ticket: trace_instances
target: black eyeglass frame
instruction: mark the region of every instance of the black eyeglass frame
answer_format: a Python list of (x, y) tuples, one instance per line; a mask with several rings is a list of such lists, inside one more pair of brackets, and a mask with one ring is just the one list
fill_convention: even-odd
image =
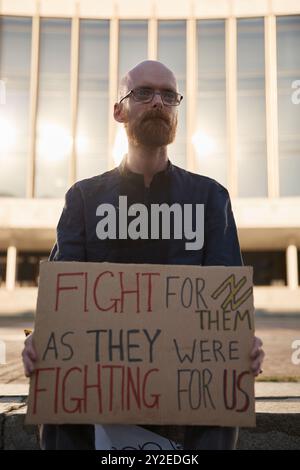
[[(158, 92), (157, 92), (149, 87), (138, 87), (134, 89), (131, 89), (124, 97), (123, 96), (119, 102), (119, 104), (124, 100), (128, 98), (132, 95), (134, 100), (137, 102), (142, 103), (150, 103)], [(153, 93), (152, 92), (152, 97), (148, 100), (139, 100), (135, 98), (134, 91), (141, 88), (144, 88), (151, 89)], [(183, 95), (179, 94), (181, 93), (174, 92), (176, 95), (178, 99), (179, 96), (179, 102), (174, 104), (166, 103), (165, 103), (162, 95), (160, 91), (159, 94), (160, 94), (163, 104), (166, 106), (179, 106), (183, 98)]]

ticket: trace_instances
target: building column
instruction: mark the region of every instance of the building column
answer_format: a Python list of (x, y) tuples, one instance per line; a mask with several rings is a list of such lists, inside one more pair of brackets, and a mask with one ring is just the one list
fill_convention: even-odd
[(231, 16), (226, 19), (225, 57), (226, 61), (226, 98), (227, 140), (228, 184), (227, 184), (231, 197), (233, 198), (237, 197), (238, 191), (237, 153), (237, 20), (235, 16)]
[(76, 181), (77, 173), (76, 137), (77, 133), (78, 100), (78, 88), (79, 66), (79, 45), (80, 27), (80, 23), (78, 11), (78, 3), (76, 3), (76, 13), (72, 20), (71, 49), (71, 81), (70, 86), (71, 108), (71, 125), (72, 145), (70, 162), (69, 167), (69, 185), (73, 185)]
[(8, 247), (7, 251), (7, 255), (6, 276), (6, 289), (10, 291), (14, 290), (15, 288), (16, 277), (17, 259), (17, 247), (12, 245)]
[(291, 244), (287, 247), (286, 254), (286, 260), (287, 278), (287, 282), (288, 288), (294, 290), (298, 288), (298, 259), (297, 246), (293, 244)]
[(265, 69), (266, 111), (266, 134), (268, 173), (268, 198), (279, 197), (279, 174), (278, 151), (278, 115), (277, 92), (277, 67), (276, 24), (276, 17), (273, 13), (265, 17)]
[(31, 50), (31, 59), (30, 82), (29, 105), (29, 145), (27, 165), (27, 171), (26, 194), (27, 198), (33, 198), (35, 194), (36, 166), (36, 128), (38, 104), (38, 89), (39, 67), (40, 30), (39, 2), (36, 2), (36, 10), (35, 14), (32, 18), (32, 27)]
[(192, 141), (193, 135), (196, 130), (196, 101), (195, 97), (197, 96), (197, 81), (196, 77), (197, 73), (197, 59), (196, 55), (197, 43), (197, 23), (195, 18), (192, 16), (187, 21), (187, 38), (186, 42), (187, 60), (186, 70), (187, 68), (186, 81), (186, 89), (187, 113), (186, 117), (187, 127), (187, 138), (186, 151), (187, 155), (186, 164), (186, 169), (193, 172), (197, 171), (195, 148)]
[(117, 7), (115, 4), (115, 11), (113, 16), (110, 21), (109, 55), (109, 94), (108, 117), (108, 133), (109, 161), (107, 170), (110, 170), (116, 166), (113, 155), (113, 150), (116, 134), (117, 124), (113, 117), (112, 112), (114, 105), (118, 100), (119, 71), (118, 67), (119, 61), (119, 21)]

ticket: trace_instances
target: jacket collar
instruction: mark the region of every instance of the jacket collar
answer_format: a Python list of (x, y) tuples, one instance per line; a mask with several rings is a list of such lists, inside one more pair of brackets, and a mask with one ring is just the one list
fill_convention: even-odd
[[(141, 181), (143, 182), (143, 174), (133, 172), (133, 171), (128, 168), (126, 161), (126, 154), (118, 167), (119, 172), (121, 176), (125, 178), (130, 180)], [(153, 176), (153, 180), (151, 181), (155, 181), (157, 180), (161, 181), (170, 177), (174, 167), (170, 160), (168, 159), (167, 165), (165, 169), (158, 172)]]

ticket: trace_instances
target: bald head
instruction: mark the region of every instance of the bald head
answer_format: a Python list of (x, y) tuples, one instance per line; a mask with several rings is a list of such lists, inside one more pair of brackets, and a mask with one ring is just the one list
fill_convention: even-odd
[(178, 91), (176, 78), (173, 72), (161, 62), (152, 60), (146, 60), (138, 64), (125, 75), (121, 80), (119, 90), (119, 99), (126, 95), (131, 89), (141, 86), (149, 86), (154, 88), (167, 89), (172, 88), (174, 91)]
[[(119, 100), (114, 106), (114, 118), (119, 122), (124, 124), (128, 139), (130, 145), (152, 148), (164, 147), (170, 144), (174, 140), (178, 122), (177, 117), (178, 111), (176, 105), (166, 105), (162, 97), (162, 91), (169, 92), (171, 91), (178, 92), (176, 79), (172, 71), (163, 64), (157, 61), (147, 60), (138, 64), (123, 77), (120, 83)], [(155, 92), (149, 100), (132, 99), (130, 91), (138, 88), (149, 88)]]

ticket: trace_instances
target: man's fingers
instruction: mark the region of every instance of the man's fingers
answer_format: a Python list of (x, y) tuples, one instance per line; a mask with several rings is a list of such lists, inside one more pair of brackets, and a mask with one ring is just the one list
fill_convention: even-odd
[(258, 337), (254, 336), (253, 341), (253, 349), (256, 348), (260, 348), (264, 345), (263, 344), (262, 340)]
[(251, 359), (256, 359), (260, 353), (260, 350), (256, 348), (252, 350), (250, 356)]
[(35, 368), (33, 362), (29, 359), (28, 355), (27, 357), (23, 357), (23, 362), (25, 375), (28, 377), (30, 377), (32, 373), (33, 373)]
[(263, 343), (261, 339), (255, 336), (253, 340), (253, 346), (250, 354), (250, 358), (254, 360), (255, 359), (258, 357), (262, 350)]
[(253, 372), (257, 371), (260, 367), (260, 362), (258, 361), (254, 361), (253, 363), (252, 361), (251, 368), (252, 372)]
[(259, 376), (263, 371), (261, 370), (263, 369), (258, 368), (260, 369), (258, 369), (253, 372), (252, 372), (254, 376), (255, 377)]
[(262, 363), (265, 356), (265, 355), (264, 351), (261, 350), (259, 355), (251, 364), (251, 368), (252, 372), (256, 372), (260, 370), (261, 368)]
[(33, 334), (31, 334), (25, 339), (24, 343), (25, 347), (23, 351), (23, 357), (24, 355), (24, 354), (28, 354), (33, 361), (37, 360), (37, 356), (33, 343)]
[(24, 344), (25, 346), (22, 352), (23, 363), (24, 367), (24, 372), (27, 377), (31, 376), (35, 369), (35, 364), (33, 363), (37, 360), (37, 356), (33, 343), (33, 335), (31, 334), (25, 339)]
[(29, 356), (32, 361), (36, 361), (37, 359), (37, 355), (35, 349), (33, 347), (29, 347), (31, 348), (28, 348), (27, 352)]
[(26, 346), (28, 347), (25, 347), (22, 353), (23, 360), (24, 360), (28, 357), (33, 362), (37, 360), (37, 355), (35, 349), (32, 347)]
[(253, 341), (253, 346), (261, 347), (263, 344), (262, 340), (260, 340), (262, 339), (256, 336), (254, 336)]

